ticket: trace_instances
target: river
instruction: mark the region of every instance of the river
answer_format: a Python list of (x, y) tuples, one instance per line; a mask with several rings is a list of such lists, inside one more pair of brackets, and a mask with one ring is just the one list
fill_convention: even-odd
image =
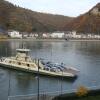
[[(31, 50), (30, 54), (32, 58), (42, 58), (46, 60), (52, 61), (56, 63), (59, 63), (64, 62), (67, 66), (71, 66), (76, 68), (80, 70), (77, 79), (73, 80), (68, 80), (64, 78), (63, 79), (59, 78), (49, 77), (44, 76), (40, 76), (39, 87), (39, 91), (45, 93), (50, 92), (54, 92), (59, 91), (59, 92), (63, 91), (70, 92), (68, 91), (73, 91), (73, 89), (77, 89), (79, 86), (92, 87), (96, 86), (96, 88), (100, 88), (100, 43), (98, 40), (97, 42), (93, 41), (87, 41), (89, 42), (83, 41), (78, 41), (74, 42), (70, 41), (63, 41), (53, 42), (47, 41), (49, 42), (43, 41), (22, 41), (14, 40), (10, 40), (8, 41), (0, 41), (0, 57), (5, 56), (9, 57), (10, 56), (14, 56), (16, 53), (16, 49), (21, 48), (23, 43), (25, 48), (27, 48), (31, 49)], [(7, 100), (9, 94), (11, 96), (20, 95), (24, 95), (37, 93), (38, 89), (37, 80), (37, 75), (27, 73), (19, 71), (10, 70), (5, 68), (2, 68), (0, 65), (0, 100)]]

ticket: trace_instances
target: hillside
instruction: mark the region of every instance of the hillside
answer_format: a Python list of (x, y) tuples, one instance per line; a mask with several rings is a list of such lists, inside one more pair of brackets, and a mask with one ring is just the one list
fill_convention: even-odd
[(85, 33), (93, 33), (98, 34), (99, 33), (100, 35), (100, 3), (99, 3), (89, 11), (86, 13), (82, 15), (81, 15), (74, 19), (70, 22), (65, 25), (64, 30), (77, 30), (75, 31), (82, 33), (80, 32)]
[(29, 32), (34, 31), (38, 31), (40, 32), (45, 31), (49, 32), (47, 31), (63, 30), (61, 29), (67, 24), (65, 23), (69, 23), (73, 18), (65, 16), (58, 15), (48, 14), (36, 12), (23, 8), (16, 6), (6, 1), (2, 0), (0, 0), (0, 28), (7, 29), (5, 30), (12, 29), (13, 29), (21, 31), (25, 31)]

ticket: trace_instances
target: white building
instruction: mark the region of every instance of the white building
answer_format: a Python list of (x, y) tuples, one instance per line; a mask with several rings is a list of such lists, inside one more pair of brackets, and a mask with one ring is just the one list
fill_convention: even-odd
[(29, 35), (27, 32), (21, 32), (23, 38), (27, 38)]
[(45, 38), (47, 38), (48, 37), (46, 33), (43, 33), (42, 37)]
[(50, 38), (51, 37), (51, 33), (43, 33), (42, 36), (44, 38)]
[(8, 32), (8, 35), (12, 38), (22, 38), (22, 34), (21, 34), (17, 31), (12, 31)]
[(38, 33), (34, 33), (34, 37), (37, 37), (35, 38), (39, 37)]
[(65, 32), (53, 32), (55, 33), (51, 33), (51, 38), (63, 38), (65, 34), (63, 33)]
[(34, 38), (35, 36), (35, 34), (31, 33), (30, 33), (29, 37)]
[(72, 31), (72, 38), (81, 38), (81, 35), (76, 33), (76, 31)]

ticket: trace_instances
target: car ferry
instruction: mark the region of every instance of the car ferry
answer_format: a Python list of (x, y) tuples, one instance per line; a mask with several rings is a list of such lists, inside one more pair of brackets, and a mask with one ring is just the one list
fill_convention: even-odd
[(38, 73), (44, 75), (50, 76), (65, 77), (72, 77), (70, 78), (76, 77), (77, 74), (79, 70), (78, 70), (75, 68), (69, 67), (68, 69), (63, 63), (59, 64), (50, 62), (46, 62), (40, 59), (32, 59), (29, 55), (30, 49), (16, 49), (17, 53), (16, 52), (16, 56), (12, 57), (2, 57), (0, 60), (0, 66), (9, 68), (23, 71), (34, 73)]

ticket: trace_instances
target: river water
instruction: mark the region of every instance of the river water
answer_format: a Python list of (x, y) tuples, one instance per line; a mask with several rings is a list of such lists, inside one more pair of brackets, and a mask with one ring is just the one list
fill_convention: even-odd
[[(42, 58), (46, 60), (52, 61), (58, 63), (64, 62), (67, 66), (71, 66), (76, 68), (80, 70), (77, 79), (73, 80), (68, 80), (64, 78), (63, 79), (50, 77), (42, 76), (40, 76), (39, 89), (39, 91), (45, 93), (50, 92), (54, 92), (59, 91), (59, 92), (63, 91), (70, 92), (68, 91), (73, 91), (73, 89), (77, 89), (80, 86), (92, 87), (96, 86), (96, 88), (100, 88), (100, 42), (88, 41), (87, 43), (86, 41), (74, 42), (68, 41), (58, 42), (34, 41), (22, 41), (14, 40), (10, 40), (8, 41), (0, 41), (0, 57), (5, 56), (13, 56), (16, 54), (16, 50), (17, 48), (21, 48), (23, 43), (25, 48), (27, 48), (31, 49), (31, 50), (30, 54), (32, 58)], [(10, 70), (5, 68), (2, 68), (0, 65), (0, 100), (7, 100), (8, 95), (13, 96), (17, 95), (21, 95), (32, 94), (37, 93), (38, 86), (37, 83), (37, 75), (27, 73), (19, 71)]]

